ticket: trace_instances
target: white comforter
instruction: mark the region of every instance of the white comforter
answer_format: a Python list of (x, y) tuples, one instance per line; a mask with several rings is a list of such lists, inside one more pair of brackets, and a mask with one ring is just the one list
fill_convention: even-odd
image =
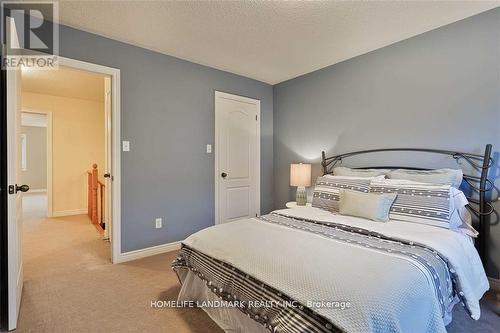
[[(347, 310), (320, 308), (315, 311), (330, 319), (343, 330), (354, 332), (362, 331), (445, 332), (443, 319), (428, 276), (414, 273), (418, 267), (403, 258), (398, 266), (398, 277), (390, 276), (393, 272), (382, 269), (387, 263), (387, 255), (367, 250), (338, 245), (332, 240), (302, 231), (249, 219), (207, 228), (187, 238), (183, 243), (216, 259), (222, 260), (302, 302), (330, 300), (334, 294), (338, 301), (352, 301), (364, 306)], [(359, 218), (337, 215), (315, 208), (296, 208), (277, 211), (289, 216), (344, 224), (374, 231), (390, 237), (405, 239), (431, 247), (448, 259), (460, 278), (464, 295), (474, 319), (478, 319), (480, 315), (479, 300), (489, 287), (488, 281), (476, 250), (468, 236), (453, 231), (425, 225), (396, 221), (381, 223)], [(350, 257), (356, 258), (361, 267), (355, 267), (349, 262)], [(340, 274), (342, 281), (334, 281)]]
[(489, 283), (479, 256), (473, 244), (472, 239), (468, 236), (451, 230), (415, 223), (399, 221), (391, 221), (384, 223), (380, 223), (361, 218), (333, 214), (324, 210), (312, 207), (304, 207), (277, 211), (292, 216), (328, 222), (329, 221), (358, 227), (370, 230), (392, 237), (400, 238), (424, 244), (434, 249), (443, 255), (450, 261), (460, 277), (463, 284), (463, 291), (468, 302), (472, 314), (472, 318), (477, 320), (480, 316), (479, 300), (489, 288)]

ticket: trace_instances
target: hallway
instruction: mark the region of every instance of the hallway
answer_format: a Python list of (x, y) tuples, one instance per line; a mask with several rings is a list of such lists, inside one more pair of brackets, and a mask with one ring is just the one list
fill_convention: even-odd
[(86, 215), (51, 218), (44, 217), (46, 208), (45, 193), (27, 193), (23, 200), (25, 208), (23, 241), (24, 261), (24, 286), (17, 332), (128, 332), (144, 331), (151, 332), (220, 332), (218, 328), (201, 309), (153, 309), (150, 305), (152, 300), (175, 300), (180, 289), (177, 278), (169, 266), (177, 253), (172, 252), (113, 266), (109, 261), (110, 253), (109, 242), (103, 240)]
[[(24, 288), (22, 300), (19, 327), (20, 332), (25, 327), (36, 328), (40, 331), (44, 331), (44, 323), (57, 323), (65, 313), (75, 319), (82, 316), (72, 316), (73, 311), (83, 313), (79, 300), (89, 301), (89, 296), (95, 291), (84, 286), (90, 284), (94, 289), (99, 284), (92, 279), (98, 276), (91, 273), (109, 265), (110, 249), (109, 242), (103, 241), (101, 236), (90, 222), (86, 215), (79, 215), (55, 218), (46, 218), (46, 193), (26, 193), (23, 198), (24, 215), (23, 229)], [(75, 307), (60, 308), (67, 301)], [(99, 308), (94, 306), (95, 315), (99, 315)], [(92, 307), (88, 303), (86, 307)]]

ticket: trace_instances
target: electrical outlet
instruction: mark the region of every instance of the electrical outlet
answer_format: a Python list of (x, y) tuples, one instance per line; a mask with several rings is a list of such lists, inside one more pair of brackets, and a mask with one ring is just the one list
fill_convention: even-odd
[(155, 223), (156, 223), (155, 226), (157, 229), (162, 228), (162, 218), (156, 218)]

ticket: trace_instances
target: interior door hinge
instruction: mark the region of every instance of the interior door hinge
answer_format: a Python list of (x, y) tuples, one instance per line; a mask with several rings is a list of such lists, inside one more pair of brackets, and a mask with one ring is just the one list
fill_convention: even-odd
[(256, 122), (258, 120), (258, 116), (256, 114), (255, 118)]

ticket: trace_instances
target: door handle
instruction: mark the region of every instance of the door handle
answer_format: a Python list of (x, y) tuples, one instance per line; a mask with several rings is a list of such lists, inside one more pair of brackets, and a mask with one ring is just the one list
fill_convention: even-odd
[(20, 186), (16, 184), (17, 185), (9, 185), (8, 188), (8, 193), (11, 194), (15, 194), (20, 191), (22, 192), (26, 192), (29, 191), (29, 186), (27, 185), (22, 185)]
[(108, 178), (112, 181), (114, 181), (114, 177), (109, 173), (105, 173), (103, 176), (104, 178)]
[(20, 192), (18, 191), (22, 192), (26, 192), (30, 190), (29, 186), (24, 184), (25, 185), (20, 185), (20, 186), (16, 184), (15, 187), (15, 193)]
[(226, 178), (227, 177), (227, 173), (223, 172), (222, 171), (221, 176), (222, 178)]

